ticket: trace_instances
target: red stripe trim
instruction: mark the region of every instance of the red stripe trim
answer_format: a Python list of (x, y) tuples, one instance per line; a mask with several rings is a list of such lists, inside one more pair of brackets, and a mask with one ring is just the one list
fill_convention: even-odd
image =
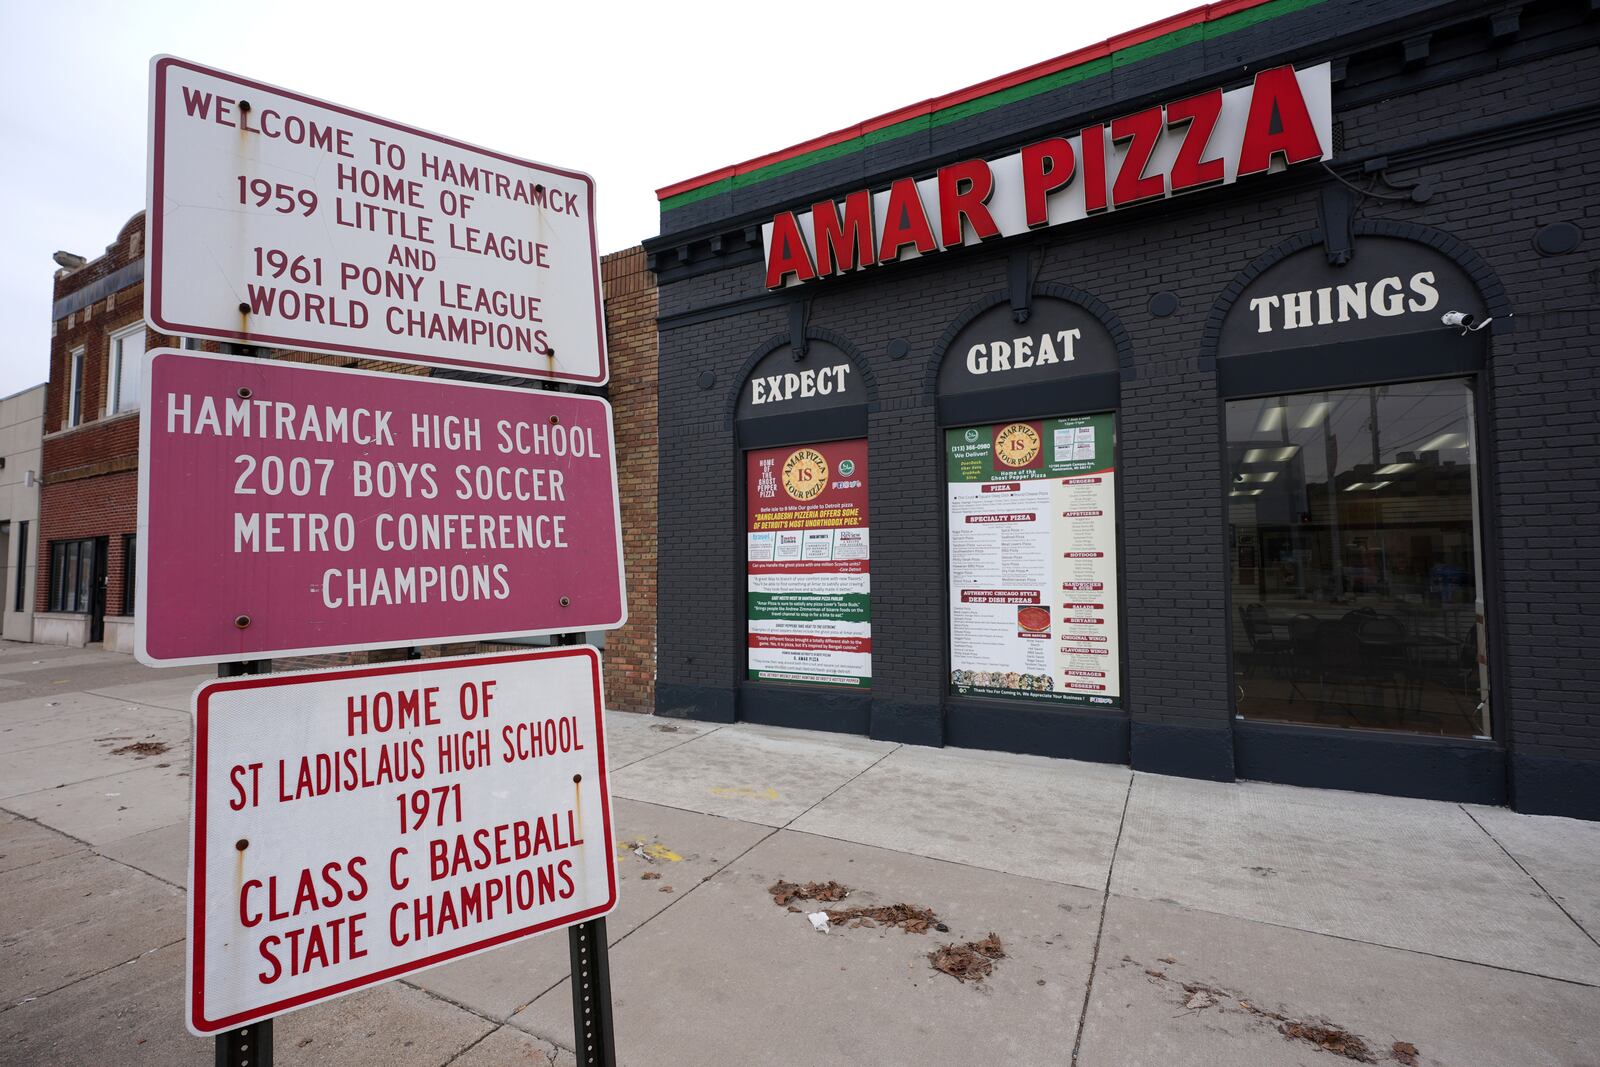
[(926, 115), (1050, 75), (1197, 24), (1212, 21), (1271, 2), (1267, 0), (1226, 0), (1203, 5), (1112, 37), (1103, 41), (931, 99), (870, 118), (819, 137), (659, 188), (656, 193), (660, 201), (721, 180), (843, 142), (921, 115)]

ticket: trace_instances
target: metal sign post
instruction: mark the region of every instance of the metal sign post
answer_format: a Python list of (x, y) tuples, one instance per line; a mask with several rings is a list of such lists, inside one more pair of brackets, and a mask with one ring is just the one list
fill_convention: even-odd
[(575, 1048), (578, 1067), (616, 1067), (606, 924), (603, 916), (568, 928)]
[[(269, 1018), (256, 1023), (218, 1034), (215, 1039), (215, 1067), (273, 1067), (273, 1020)], [(255, 660), (218, 664), (217, 677), (222, 678), (270, 673), (271, 660)]]
[[(598, 397), (271, 360), (273, 346), (595, 386), (609, 380), (592, 181), (587, 175), (505, 155), (168, 56), (152, 60), (146, 319), (159, 332), (218, 341), (225, 355), (163, 349), (143, 362), (135, 654), (148, 665), (219, 663), (217, 679), (196, 692), (186, 993), (188, 1029), (214, 1038), (217, 1067), (272, 1067), (274, 1016), (569, 924), (578, 1062), (615, 1064), (605, 922), (617, 894), (598, 651), (578, 647), (422, 662), (417, 645), (561, 634), (559, 646), (626, 622), (622, 536), (610, 406)], [(273, 657), (410, 648), (407, 661), (269, 676)]]

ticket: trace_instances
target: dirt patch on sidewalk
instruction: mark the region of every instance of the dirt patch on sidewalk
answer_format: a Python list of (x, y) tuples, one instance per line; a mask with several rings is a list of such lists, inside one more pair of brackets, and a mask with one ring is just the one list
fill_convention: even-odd
[[(1416, 1067), (1420, 1063), (1418, 1047), (1409, 1041), (1395, 1040), (1384, 1055), (1381, 1046), (1325, 1018), (1294, 1012), (1267, 1009), (1240, 993), (1203, 982), (1182, 980), (1168, 975), (1175, 961), (1174, 957), (1164, 957), (1158, 962), (1167, 966), (1143, 968), (1148, 980), (1171, 995), (1190, 1017), (1211, 1011), (1242, 1014), (1253, 1024), (1271, 1027), (1287, 1041), (1306, 1043), (1332, 1055), (1360, 1063), (1394, 1062), (1406, 1067)], [(1124, 965), (1144, 966), (1130, 957), (1123, 957)]]
[[(821, 909), (831, 927), (848, 924), (852, 928), (897, 927), (907, 933), (923, 933), (938, 923), (937, 915), (929, 908), (907, 903), (897, 903), (883, 906), (856, 906), (838, 909)], [(804, 909), (795, 905), (794, 901), (838, 902), (850, 895), (851, 888), (836, 881), (796, 883), (780, 879), (767, 889), (776, 905), (785, 907), (792, 913), (802, 913)]]
[(164, 754), (170, 750), (170, 745), (164, 742), (143, 741), (122, 746), (111, 750), (112, 755), (132, 755), (138, 758)]

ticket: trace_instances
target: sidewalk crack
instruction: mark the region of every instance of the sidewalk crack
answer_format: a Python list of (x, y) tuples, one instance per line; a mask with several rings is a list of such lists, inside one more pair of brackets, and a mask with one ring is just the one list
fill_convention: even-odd
[(1579, 930), (1591, 942), (1600, 948), (1600, 938), (1590, 931), (1552, 894), (1548, 888), (1521, 863), (1492, 832), (1487, 829), (1465, 805), (1457, 805), (1478, 827), (1545, 895)]
[(153, 947), (133, 957), (123, 960), (94, 972), (80, 976), (62, 985), (43, 992), (31, 995), (20, 1001), (0, 1007), (0, 1015), (38, 1001), (119, 968), (136, 962), (145, 957), (173, 946), (183, 944), (185, 940), (181, 938), (175, 941)]
[(903, 744), (896, 743), (891, 749), (822, 797), (798, 815), (783, 825), (780, 829), (788, 828), (859, 778), (873, 769), (883, 761), (903, 748)]
[(1086, 1028), (1087, 1019), (1107, 912), (1114, 870), (1126, 822), (1127, 814), (1136, 775), (1130, 773), (1117, 833), (1109, 863), (1102, 898), (1102, 905), (1098, 922), (1071, 1060), (1073, 1067), (1078, 1064)]
[[(608, 766), (608, 772), (613, 773), (640, 763), (707, 737), (723, 729), (727, 724), (717, 724), (711, 728), (702, 733), (696, 734), (677, 743), (640, 757), (627, 763)], [(644, 717), (656, 717), (654, 716), (640, 716)]]

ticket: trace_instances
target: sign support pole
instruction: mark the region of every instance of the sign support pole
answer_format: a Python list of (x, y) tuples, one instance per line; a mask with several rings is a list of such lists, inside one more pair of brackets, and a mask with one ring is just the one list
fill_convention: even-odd
[[(273, 1067), (273, 1019), (265, 1019), (250, 1025), (218, 1034), (215, 1039), (215, 1067)], [(270, 673), (271, 660), (252, 660), (217, 664), (217, 676), (221, 678)]]
[(605, 917), (600, 917), (568, 927), (576, 1059), (578, 1067), (616, 1067), (607, 938)]
[[(578, 1067), (616, 1067), (608, 946), (605, 917), (600, 917), (568, 928), (575, 1045)], [(551, 642), (556, 645), (577, 645), (582, 639), (582, 633), (555, 634)]]

